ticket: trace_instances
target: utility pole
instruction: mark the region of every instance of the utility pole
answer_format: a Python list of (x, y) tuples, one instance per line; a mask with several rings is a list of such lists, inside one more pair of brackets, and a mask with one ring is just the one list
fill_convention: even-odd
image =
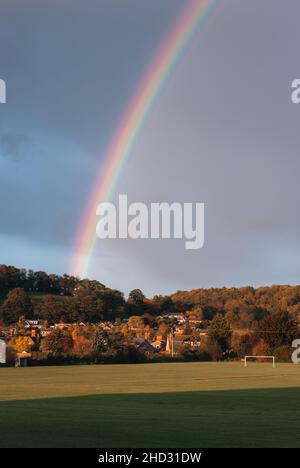
[(175, 329), (174, 325), (174, 323), (171, 328), (171, 353), (173, 359), (174, 357), (174, 327)]

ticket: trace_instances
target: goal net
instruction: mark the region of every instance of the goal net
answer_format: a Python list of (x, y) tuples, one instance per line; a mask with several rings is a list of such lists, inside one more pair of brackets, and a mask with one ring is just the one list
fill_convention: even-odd
[(274, 369), (275, 367), (275, 357), (273, 356), (245, 356), (244, 360), (244, 364), (246, 368), (247, 366), (247, 360), (258, 359), (267, 359), (272, 360), (272, 365)]

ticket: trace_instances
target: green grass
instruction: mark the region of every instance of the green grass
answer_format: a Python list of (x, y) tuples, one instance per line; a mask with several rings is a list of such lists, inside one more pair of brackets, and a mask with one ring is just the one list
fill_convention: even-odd
[(0, 368), (0, 400), (22, 400), (51, 397), (94, 395), (97, 394), (190, 392), (191, 391), (218, 390), (293, 387), (300, 387), (300, 366), (289, 364), (277, 364), (275, 370), (270, 363), (264, 364), (250, 363), (246, 369), (241, 362), (231, 363), (166, 363), (131, 365), (101, 365), (17, 368)]
[(279, 364), (273, 371), (271, 364), (252, 364), (245, 370), (241, 363), (175, 363), (171, 364), (54, 367), (19, 369), (0, 369), (0, 447), (201, 447), (300, 447), (300, 366)]
[(0, 403), (0, 447), (181, 447), (300, 447), (299, 432), (299, 415), (300, 393), (298, 389), (251, 390), (178, 393), (110, 395), (20, 401)]

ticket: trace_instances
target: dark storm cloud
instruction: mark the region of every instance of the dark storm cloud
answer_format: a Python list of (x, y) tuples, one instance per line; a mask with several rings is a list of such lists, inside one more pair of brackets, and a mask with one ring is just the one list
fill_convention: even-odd
[[(205, 201), (206, 240), (202, 251), (185, 252), (181, 241), (122, 241), (98, 243), (90, 275), (124, 291), (139, 285), (148, 294), (192, 287), (279, 282), (298, 282), (300, 276), (298, 199), (300, 106), (290, 104), (291, 81), (300, 76), (300, 67), (296, 50), (300, 37), (298, 22), (300, 7), (298, 0), (289, 0), (289, 8), (279, 0), (228, 1), (218, 3), (206, 23), (198, 32), (161, 95), (123, 172), (116, 193), (127, 193), (132, 201)], [(72, 245), (107, 145), (145, 67), (181, 8), (189, 2), (181, 0), (147, 1), (138, 0), (70, 1), (4, 0), (1, 4), (0, 27), (0, 76), (7, 81), (8, 103), (0, 108), (0, 219), (1, 253), (2, 261), (18, 263), (19, 258), (23, 266), (63, 272), (67, 267), (67, 258), (72, 255)]]
[[(6, 79), (8, 91), (8, 103), (0, 108), (0, 153), (1, 157), (0, 192), (11, 200), (10, 206), (2, 206), (2, 216), (1, 231), (13, 234), (17, 232), (34, 239), (59, 241), (70, 247), (89, 196), (96, 172), (99, 168), (103, 153), (116, 124), (141, 74), (173, 19), (181, 8), (181, 0), (167, 0), (159, 9), (151, 3), (128, 0), (121, 2), (115, 0), (102, 2), (91, 0), (88, 4), (82, 0), (60, 2), (29, 0), (24, 1), (12, 0), (1, 5), (0, 28), (0, 76)], [(15, 161), (23, 162), (15, 167)]]

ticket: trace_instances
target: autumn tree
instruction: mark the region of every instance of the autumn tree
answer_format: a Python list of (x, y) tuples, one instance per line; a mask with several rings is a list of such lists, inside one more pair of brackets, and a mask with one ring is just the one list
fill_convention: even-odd
[(159, 309), (159, 313), (163, 314), (169, 312), (174, 311), (175, 307), (174, 308), (174, 304), (170, 296), (154, 296), (153, 301), (153, 303), (157, 305)]
[(254, 343), (254, 339), (253, 335), (246, 333), (241, 335), (235, 334), (233, 334), (231, 342), (231, 346), (238, 358), (243, 358), (244, 356), (252, 354), (252, 350)]
[(9, 347), (14, 349), (17, 352), (27, 352), (31, 350), (34, 345), (34, 343), (32, 339), (28, 336), (19, 336), (12, 338), (9, 343)]
[[(258, 343), (254, 345), (252, 352), (253, 356), (266, 356), (270, 355), (270, 348), (268, 344), (262, 338)], [(262, 362), (266, 361), (266, 359), (264, 358), (260, 358), (258, 359)]]
[(255, 331), (255, 335), (257, 339), (257, 341), (262, 340), (272, 349), (287, 345), (290, 346), (293, 340), (299, 332), (299, 327), (296, 321), (288, 312), (284, 311), (279, 311), (281, 312), (274, 313), (267, 316), (260, 321)]
[(229, 344), (231, 333), (230, 327), (225, 317), (224, 318), (221, 314), (217, 314), (211, 322), (208, 331), (208, 336), (211, 342), (217, 343), (221, 350), (224, 352), (229, 349)]
[(55, 355), (59, 355), (67, 353), (72, 349), (73, 343), (72, 338), (68, 330), (63, 330), (59, 328), (55, 328), (51, 333), (44, 338), (39, 349), (43, 352), (49, 353)]
[(188, 315), (189, 319), (194, 320), (203, 320), (204, 316), (202, 307), (200, 306), (196, 306), (193, 310), (188, 313)]
[(80, 335), (76, 337), (73, 342), (73, 353), (78, 355), (79, 356), (84, 356), (88, 355), (91, 351), (91, 340), (86, 337), (82, 335)]
[(170, 332), (172, 329), (173, 331), (173, 326), (169, 324), (164, 320), (159, 323), (159, 326), (156, 334), (158, 335), (156, 336), (161, 336), (165, 339)]
[(91, 347), (91, 348), (93, 352), (96, 356), (99, 356), (107, 351), (108, 347), (108, 335), (107, 331), (106, 331), (101, 328), (97, 328), (92, 338)]
[(144, 328), (145, 324), (144, 319), (139, 316), (131, 316), (128, 321), (128, 326), (129, 328), (140, 329)]

